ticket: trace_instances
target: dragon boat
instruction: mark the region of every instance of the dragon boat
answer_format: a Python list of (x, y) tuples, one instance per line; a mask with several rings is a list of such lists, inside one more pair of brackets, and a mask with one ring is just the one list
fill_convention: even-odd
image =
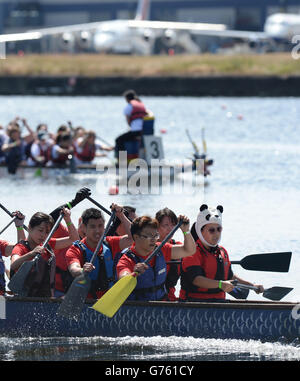
[(111, 337), (134, 336), (179, 336), (201, 338), (240, 339), (247, 340), (251, 339), (274, 342), (283, 338), (288, 342), (300, 339), (300, 304), (287, 302), (238, 300), (227, 300), (223, 303), (217, 302), (168, 302), (164, 301), (140, 302), (126, 301), (112, 319), (90, 308), (96, 300), (87, 300), (78, 319), (58, 316), (57, 311), (62, 300), (58, 298), (37, 298), (9, 296), (1, 298), (1, 302), (0, 337), (85, 337), (102, 336)]

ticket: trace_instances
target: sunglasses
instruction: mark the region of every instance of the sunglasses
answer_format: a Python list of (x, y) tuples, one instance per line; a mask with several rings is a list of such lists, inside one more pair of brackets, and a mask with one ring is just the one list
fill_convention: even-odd
[(222, 231), (222, 227), (218, 227), (216, 228), (209, 228), (208, 231), (210, 234), (214, 234), (216, 231), (220, 233)]

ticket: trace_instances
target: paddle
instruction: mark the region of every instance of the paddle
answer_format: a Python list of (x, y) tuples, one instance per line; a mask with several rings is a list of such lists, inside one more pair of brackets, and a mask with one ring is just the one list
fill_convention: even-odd
[[(262, 296), (268, 299), (275, 301), (279, 301), (291, 291), (293, 290), (293, 288), (283, 287), (273, 287), (268, 289), (267, 289), (263, 292)], [(242, 288), (250, 290), (258, 291), (258, 287), (242, 284), (237, 281), (233, 281), (232, 283), (236, 286)]]
[[(112, 287), (91, 307), (101, 313), (111, 318), (118, 311), (121, 306), (126, 300), (136, 286), (137, 282), (137, 276), (139, 275), (136, 271), (135, 273), (127, 275), (118, 280), (116, 284)], [(180, 220), (176, 226), (173, 229), (165, 238), (160, 244), (148, 257), (143, 263), (148, 263), (161, 249), (165, 243), (169, 241), (169, 240), (180, 226), (181, 226), (184, 220)]]
[[(57, 314), (67, 318), (75, 318), (79, 317), (91, 286), (91, 279), (88, 272), (83, 271), (81, 274), (74, 279), (63, 300), (59, 308), (58, 309)], [(112, 222), (115, 217), (115, 212), (113, 211), (102, 236), (98, 243), (96, 248), (90, 261), (92, 264), (96, 258), (106, 236)]]
[(111, 148), (114, 148), (114, 146), (109, 143), (102, 138), (97, 135), (97, 139), (102, 141), (105, 145)]
[[(40, 255), (39, 253), (34, 259), (29, 261), (23, 262), (23, 263), (19, 269), (13, 276), (8, 284), (9, 289), (14, 293), (19, 295), (22, 296), (27, 296), (27, 290), (24, 290), (24, 284), (28, 275), (30, 272), (32, 268), (38, 259)], [(52, 228), (45, 241), (41, 247), (46, 248), (47, 245), (52, 236), (53, 235), (64, 216), (62, 213)]]
[(279, 252), (277, 253), (253, 254), (245, 257), (239, 261), (231, 261), (231, 264), (237, 264), (241, 265), (244, 269), (258, 271), (282, 272), (288, 272), (289, 270), (290, 263), (292, 252)]
[(249, 289), (242, 288), (238, 287), (235, 287), (229, 294), (235, 298), (236, 299), (247, 299), (249, 293)]
[[(200, 155), (200, 152), (198, 147), (194, 141), (192, 139), (188, 130), (187, 128), (186, 131), (185, 129), (188, 138), (193, 147), (194, 151), (194, 155), (195, 159), (205, 159), (206, 153), (206, 151), (204, 155)], [(206, 143), (205, 145), (205, 150), (206, 148)]]
[[(14, 218), (15, 216), (10, 212), (0, 203), (0, 208), (4, 210), (10, 217)], [(23, 224), (23, 228), (28, 232), (28, 228), (24, 225)]]
[(4, 228), (0, 231), (0, 236), (17, 218), (17, 216), (15, 216)]
[(203, 126), (201, 130), (202, 142), (203, 150), (205, 157), (207, 153), (207, 146), (204, 135), (205, 133), (205, 129)]
[(106, 213), (111, 216), (112, 213), (96, 201), (92, 198), (89, 196), (87, 197), (86, 198), (93, 203), (99, 208)]

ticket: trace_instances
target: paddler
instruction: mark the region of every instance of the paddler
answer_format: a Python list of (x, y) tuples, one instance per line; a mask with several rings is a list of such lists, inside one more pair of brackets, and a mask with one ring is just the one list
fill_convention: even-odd
[(257, 287), (258, 289), (257, 293), (262, 293), (265, 287), (244, 280), (233, 273), (228, 254), (224, 247), (218, 245), (221, 239), (222, 227), (222, 219), (223, 207), (220, 205), (215, 208), (202, 204), (196, 221), (193, 225), (191, 231), (195, 241), (197, 249), (195, 255), (182, 259), (180, 300), (185, 301), (224, 301), (227, 293), (231, 293), (234, 289), (233, 280), (237, 280), (240, 283)]
[(162, 248), (159, 254), (150, 260), (149, 264), (143, 263), (147, 258), (156, 248), (160, 237), (159, 232), (159, 224), (157, 220), (148, 216), (142, 216), (137, 218), (132, 222), (131, 231), (134, 243), (128, 250), (124, 252), (116, 267), (117, 273), (119, 279), (134, 272), (138, 272), (137, 285), (127, 300), (165, 300), (167, 297), (167, 291), (165, 286), (167, 271), (167, 267), (166, 263), (173, 259), (178, 259), (192, 255), (196, 249), (194, 240), (189, 230), (189, 219), (185, 216), (178, 216), (184, 221), (180, 228), (184, 236), (184, 244), (174, 244), (166, 243)]
[(134, 90), (126, 90), (123, 95), (128, 103), (124, 109), (124, 114), (126, 118), (127, 123), (130, 128), (130, 131), (123, 134), (118, 137), (115, 142), (115, 156), (118, 160), (119, 151), (126, 151), (124, 144), (127, 141), (132, 141), (141, 136), (143, 129), (144, 117), (153, 113), (147, 109), (143, 102), (139, 98)]

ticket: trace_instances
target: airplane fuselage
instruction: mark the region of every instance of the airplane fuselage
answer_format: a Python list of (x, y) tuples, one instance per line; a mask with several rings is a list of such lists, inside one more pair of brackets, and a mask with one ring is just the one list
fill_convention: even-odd
[(300, 35), (300, 15), (292, 14), (277, 13), (272, 15), (268, 17), (264, 26), (264, 32), (271, 38), (275, 40), (282, 41), (290, 41), (294, 35)]

